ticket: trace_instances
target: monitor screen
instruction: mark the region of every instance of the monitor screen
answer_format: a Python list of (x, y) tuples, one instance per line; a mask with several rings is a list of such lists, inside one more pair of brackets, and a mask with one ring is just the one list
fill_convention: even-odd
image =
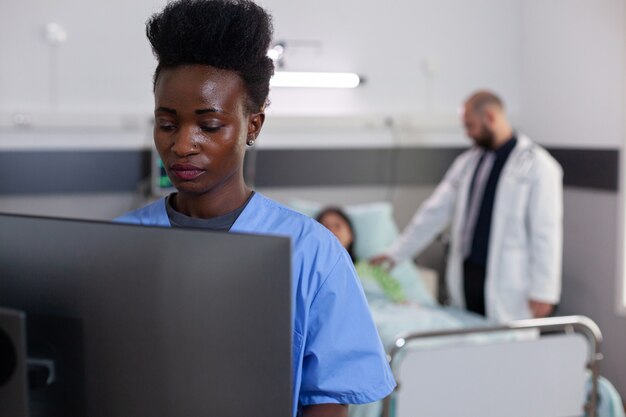
[[(0, 306), (22, 311), (26, 314), (31, 416), (66, 416), (115, 417), (146, 416), (286, 416), (291, 414), (291, 303), (290, 246), (288, 238), (153, 227), (10, 215), (0, 215)], [(47, 381), (52, 372), (54, 381)]]

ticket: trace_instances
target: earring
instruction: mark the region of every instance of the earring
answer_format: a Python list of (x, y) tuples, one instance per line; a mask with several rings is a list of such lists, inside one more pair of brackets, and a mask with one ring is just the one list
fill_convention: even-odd
[(255, 140), (254, 136), (249, 136), (247, 142), (245, 143), (249, 146), (253, 146), (255, 142)]

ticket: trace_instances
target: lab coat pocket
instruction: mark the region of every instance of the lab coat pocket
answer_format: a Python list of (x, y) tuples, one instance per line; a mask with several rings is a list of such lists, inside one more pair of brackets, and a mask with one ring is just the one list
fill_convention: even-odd
[(498, 298), (503, 310), (507, 312), (510, 319), (518, 319), (530, 317), (530, 311), (528, 305), (528, 285), (529, 285), (528, 264), (526, 250), (510, 248), (503, 253), (497, 288)]
[(504, 291), (512, 290), (516, 292), (525, 291), (528, 284), (528, 262), (526, 252), (522, 247), (512, 245), (508, 245), (502, 252), (498, 282), (498, 288)]
[(500, 289), (498, 294), (501, 316), (504, 320), (503, 321), (526, 319), (531, 318), (532, 315), (530, 309), (527, 296), (524, 291), (520, 291), (510, 288), (505, 289)]

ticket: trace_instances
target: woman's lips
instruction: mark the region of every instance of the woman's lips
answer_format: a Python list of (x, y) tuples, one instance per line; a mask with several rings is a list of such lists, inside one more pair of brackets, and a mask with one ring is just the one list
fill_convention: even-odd
[(172, 173), (178, 178), (182, 180), (192, 180), (202, 175), (205, 171), (200, 168), (190, 164), (175, 164), (170, 167)]

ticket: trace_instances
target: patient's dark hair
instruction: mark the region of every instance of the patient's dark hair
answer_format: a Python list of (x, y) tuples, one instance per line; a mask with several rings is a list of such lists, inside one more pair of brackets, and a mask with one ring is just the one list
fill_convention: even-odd
[(328, 214), (332, 213), (337, 215), (345, 221), (349, 228), (351, 232), (352, 236), (352, 240), (346, 249), (351, 258), (354, 264), (356, 262), (356, 258), (353, 249), (356, 238), (354, 230), (352, 223), (345, 212), (341, 208), (337, 207), (327, 207), (318, 214), (315, 219), (319, 222)]
[(155, 86), (162, 69), (194, 64), (206, 65), (221, 69), (236, 71), (244, 81), (248, 96), (247, 111), (256, 112), (264, 109), (269, 92), (269, 82), (274, 70), (273, 61), (266, 56), (271, 42), (273, 28), (270, 15), (262, 8), (251, 1), (245, 0), (178, 0), (168, 4), (161, 12), (153, 15), (146, 23), (146, 33), (158, 62), (154, 77)]

